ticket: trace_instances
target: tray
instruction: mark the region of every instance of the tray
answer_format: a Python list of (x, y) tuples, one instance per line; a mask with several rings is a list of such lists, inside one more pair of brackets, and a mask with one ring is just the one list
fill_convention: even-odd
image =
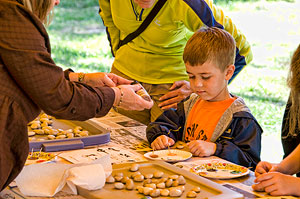
[[(53, 128), (66, 130), (67, 129), (73, 128), (76, 126), (80, 126), (89, 132), (89, 136), (85, 137), (78, 137), (61, 139), (53, 140), (33, 141), (29, 141), (29, 151), (40, 151), (42, 148), (42, 151), (48, 152), (61, 151), (79, 149), (89, 146), (104, 144), (110, 142), (110, 132), (107, 130), (96, 124), (92, 120), (82, 121), (73, 121), (67, 120), (53, 119)], [(47, 136), (43, 135), (35, 135), (36, 138), (43, 138), (47, 139)]]
[[(164, 172), (164, 177), (172, 175), (182, 175), (186, 179), (185, 190), (181, 197), (174, 197), (177, 198), (187, 198), (186, 195), (193, 187), (198, 186), (201, 188), (201, 192), (197, 194), (197, 198), (216, 199), (239, 199), (244, 197), (240, 194), (222, 186), (203, 177), (199, 176), (170, 164), (162, 161), (150, 161), (148, 162), (144, 162), (136, 163), (140, 165), (139, 170), (142, 174), (153, 173), (156, 171), (160, 171)], [(130, 191), (131, 190), (118, 190), (114, 188), (114, 184), (106, 184), (102, 189), (94, 191), (89, 191), (80, 187), (77, 187), (79, 194), (84, 197), (91, 199), (110, 199), (123, 198), (138, 199), (143, 197), (143, 195), (138, 193), (135, 189)], [(126, 163), (120, 164), (113, 165), (113, 173), (123, 172), (124, 176), (129, 176), (134, 172), (130, 172), (129, 169), (132, 163)], [(159, 198), (167, 199), (168, 198), (175, 198), (173, 197), (164, 197), (160, 196)], [(139, 183), (135, 182), (135, 187), (143, 184)]]

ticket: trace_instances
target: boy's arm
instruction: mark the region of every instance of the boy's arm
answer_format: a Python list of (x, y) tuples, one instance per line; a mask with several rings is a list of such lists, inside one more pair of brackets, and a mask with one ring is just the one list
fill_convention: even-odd
[(225, 132), (217, 139), (216, 144), (217, 145), (215, 155), (222, 158), (234, 163), (248, 167), (253, 167), (250, 169), (254, 170), (257, 164), (260, 160), (261, 144), (261, 138), (262, 130), (258, 123), (254, 119), (250, 118), (243, 118), (239, 117), (234, 119), (227, 130), (231, 128), (231, 134)]
[[(179, 103), (177, 109), (172, 108), (165, 111), (153, 122), (149, 124), (146, 130), (146, 135), (148, 140), (150, 144), (158, 137), (162, 135), (165, 135), (171, 138), (176, 142), (177, 140), (181, 139), (183, 130), (183, 128), (185, 121), (185, 116), (184, 112), (183, 103)], [(179, 129), (178, 131), (173, 131), (176, 130)]]

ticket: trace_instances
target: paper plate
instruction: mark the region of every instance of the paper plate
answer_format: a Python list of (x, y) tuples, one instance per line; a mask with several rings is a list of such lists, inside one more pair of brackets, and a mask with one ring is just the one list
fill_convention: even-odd
[(205, 163), (207, 164), (202, 164), (194, 167), (192, 168), (191, 169), (192, 172), (204, 177), (215, 179), (230, 179), (240, 177), (249, 174), (249, 169), (245, 167), (230, 163)]
[(25, 163), (25, 165), (35, 164), (46, 163), (51, 162), (56, 160), (57, 156), (53, 154), (49, 153), (41, 152), (33, 152), (29, 153), (29, 154)]
[(143, 155), (147, 158), (153, 160), (162, 160), (168, 162), (177, 162), (186, 160), (192, 157), (192, 154), (189, 152), (181, 150), (171, 149), (170, 150), (166, 149), (167, 150), (160, 150), (149, 152)]

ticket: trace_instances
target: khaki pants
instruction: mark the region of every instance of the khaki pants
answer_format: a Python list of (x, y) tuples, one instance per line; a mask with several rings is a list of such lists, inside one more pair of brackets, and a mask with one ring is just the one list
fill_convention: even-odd
[[(153, 107), (150, 110), (146, 109), (142, 111), (130, 111), (118, 108), (115, 108), (116, 111), (128, 117), (136, 120), (146, 125), (147, 125), (151, 122), (155, 121), (156, 118), (161, 115), (163, 111), (158, 105), (160, 103), (159, 98), (169, 91), (169, 88), (173, 85), (171, 84), (149, 84), (140, 82), (140, 84), (144, 87), (151, 97), (154, 103)], [(130, 80), (132, 80), (133, 79), (125, 75), (116, 69), (116, 68), (112, 67), (111, 72), (115, 74)]]

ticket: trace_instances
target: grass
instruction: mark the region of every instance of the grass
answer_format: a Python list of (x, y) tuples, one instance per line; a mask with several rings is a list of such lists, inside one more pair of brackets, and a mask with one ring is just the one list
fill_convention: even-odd
[[(224, 4), (221, 0), (219, 5), (245, 35), (251, 44), (254, 57), (253, 61), (244, 69), (230, 85), (231, 92), (244, 98), (251, 111), (261, 125), (264, 131), (263, 138), (263, 144), (262, 159), (273, 161), (279, 161), (283, 152), (278, 145), (280, 145), (280, 138), (281, 122), (285, 105), (289, 94), (289, 90), (286, 85), (286, 80), (290, 57), (292, 53), (296, 48), (299, 42), (300, 30), (300, 0), (295, 0), (294, 2), (280, 1), (261, 1), (247, 1), (231, 2)], [(64, 68), (71, 68), (76, 71), (91, 72), (97, 71), (108, 72), (113, 60), (107, 40), (104, 27), (98, 12), (98, 0), (86, 0), (82, 1), (74, 0), (62, 1), (60, 5), (55, 8), (55, 17), (53, 22), (48, 29), (52, 45), (53, 58), (58, 65)]]
[(236, 3), (233, 8), (232, 5), (225, 8), (226, 12), (246, 36), (251, 45), (254, 56), (253, 60), (233, 82), (230, 86), (231, 91), (243, 97), (254, 115), (264, 130), (262, 147), (262, 159), (276, 162), (280, 161), (283, 153), (280, 141), (281, 123), (286, 103), (289, 93), (289, 89), (286, 85), (286, 79), (291, 55), (299, 43), (300, 30), (299, 27), (300, 16), (297, 14), (300, 10), (300, 0), (293, 2), (285, 2), (281, 1), (275, 2), (260, 1), (254, 2)]
[(98, 14), (98, 0), (85, 0), (83, 1), (69, 0), (67, 1), (62, 1), (60, 5), (55, 8), (55, 16), (53, 21), (49, 28), (48, 28), (52, 46), (53, 58), (58, 65), (64, 68), (71, 68), (76, 71), (89, 72), (94, 71), (109, 72), (112, 61), (112, 57), (110, 53), (110, 48), (107, 41), (105, 33), (105, 29), (102, 24), (102, 20)]

